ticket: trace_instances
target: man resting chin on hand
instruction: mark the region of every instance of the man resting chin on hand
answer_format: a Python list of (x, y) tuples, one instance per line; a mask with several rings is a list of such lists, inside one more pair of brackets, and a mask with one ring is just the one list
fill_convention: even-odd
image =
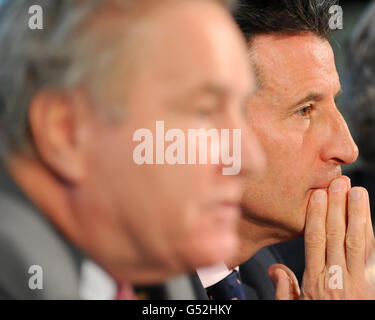
[(305, 232), (305, 271), (303, 277), (302, 286), (300, 291), (296, 278), (291, 270), (283, 265), (274, 265), (269, 268), (269, 273), (276, 287), (276, 299), (282, 300), (287, 299), (312, 299), (316, 300), (339, 299), (347, 300), (352, 299), (375, 299), (375, 288), (371, 283), (370, 274), (366, 268), (366, 262), (372, 252), (374, 236), (372, 227), (368, 194), (365, 188), (359, 187), (350, 188), (350, 180), (346, 177), (341, 177), (332, 181), (328, 189), (318, 189), (312, 193), (307, 212)]

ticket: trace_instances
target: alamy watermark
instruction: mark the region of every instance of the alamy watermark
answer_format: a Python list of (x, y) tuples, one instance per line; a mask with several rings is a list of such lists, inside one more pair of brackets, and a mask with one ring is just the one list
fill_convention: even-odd
[[(41, 6), (39, 5), (33, 5), (29, 7), (29, 16), (30, 14), (28, 25), (30, 29), (35, 30), (39, 30), (43, 29), (43, 10)], [(331, 30), (343, 29), (343, 10), (341, 6), (337, 5), (334, 5), (329, 8), (329, 13), (331, 16), (329, 20), (329, 26)]]
[(329, 13), (331, 16), (329, 20), (329, 26), (331, 30), (335, 30), (339, 29), (342, 30), (343, 28), (343, 10), (341, 6), (337, 5), (334, 5), (329, 8)]
[(43, 288), (43, 270), (41, 266), (39, 265), (31, 265), (28, 270), (28, 273), (31, 274), (31, 275), (28, 282), (28, 286), (30, 290), (42, 290)]
[[(232, 129), (232, 135), (230, 129), (221, 129), (220, 132), (216, 129), (188, 129), (188, 136), (186, 140), (184, 131), (180, 129), (170, 129), (165, 132), (164, 121), (156, 121), (155, 130), (155, 139), (151, 130), (143, 128), (135, 131), (133, 135), (133, 141), (140, 142), (135, 148), (133, 152), (133, 159), (135, 163), (139, 165), (164, 164), (174, 165), (178, 164), (182, 165), (189, 164), (219, 164), (221, 163), (227, 167), (222, 168), (222, 175), (238, 175), (241, 169), (241, 129)], [(166, 149), (165, 142), (171, 142)], [(230, 149), (232, 149), (232, 155), (230, 155)]]
[(343, 288), (343, 271), (341, 267), (337, 265), (333, 265), (329, 268), (328, 272), (330, 275), (329, 279), (328, 284), (329, 289), (337, 289), (342, 290)]
[(41, 6), (39, 5), (33, 5), (29, 7), (29, 12), (28, 12), (30, 16), (29, 18), (28, 25), (31, 30), (39, 30), (43, 29), (43, 10)]

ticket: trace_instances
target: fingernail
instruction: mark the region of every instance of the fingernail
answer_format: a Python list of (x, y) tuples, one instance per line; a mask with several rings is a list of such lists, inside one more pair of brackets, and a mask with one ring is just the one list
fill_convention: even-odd
[(333, 192), (339, 192), (343, 191), (346, 185), (346, 183), (341, 179), (337, 179), (333, 181), (330, 186), (330, 191)]
[(326, 195), (326, 192), (323, 190), (318, 190), (314, 191), (314, 192), (312, 196), (312, 201), (315, 202), (321, 202), (325, 199)]
[(359, 200), (361, 197), (361, 191), (357, 189), (351, 189), (350, 192), (350, 199), (353, 200)]

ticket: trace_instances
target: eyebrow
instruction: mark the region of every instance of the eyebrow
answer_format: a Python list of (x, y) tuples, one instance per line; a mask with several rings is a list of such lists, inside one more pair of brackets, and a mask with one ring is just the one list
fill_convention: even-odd
[(226, 91), (224, 87), (218, 84), (211, 83), (207, 83), (202, 85), (191, 88), (187, 90), (185, 90), (179, 94), (168, 99), (168, 103), (172, 105), (176, 105), (177, 104), (182, 106), (186, 104), (186, 101), (188, 101), (188, 98), (196, 98), (203, 94), (205, 95), (209, 95), (213, 97), (215, 97), (215, 99), (219, 98), (221, 96), (225, 95)]
[[(209, 83), (207, 84), (202, 86), (195, 91), (195, 94), (200, 93), (209, 94), (217, 97), (226, 95), (228, 93), (228, 89), (221, 85), (219, 84)], [(256, 93), (257, 89), (256, 87), (250, 89), (245, 93), (244, 98), (245, 101), (249, 99), (250, 97)]]
[[(311, 92), (305, 97), (296, 103), (295, 102), (294, 107), (301, 105), (310, 101), (318, 101), (323, 99), (324, 95), (320, 93), (315, 92)], [(341, 87), (340, 88), (335, 95), (335, 99), (336, 98), (340, 95), (341, 95), (343, 91)]]
[[(208, 82), (205, 84), (191, 88), (180, 95), (169, 98), (167, 103), (171, 105), (179, 105), (184, 106), (186, 102), (188, 97), (192, 97), (196, 98), (203, 94), (204, 95), (208, 95), (214, 97), (215, 99), (219, 99), (223, 97), (228, 93), (228, 89), (223, 85), (218, 83)], [(250, 97), (256, 93), (256, 88), (252, 88), (247, 91), (244, 95), (243, 100), (245, 104)]]

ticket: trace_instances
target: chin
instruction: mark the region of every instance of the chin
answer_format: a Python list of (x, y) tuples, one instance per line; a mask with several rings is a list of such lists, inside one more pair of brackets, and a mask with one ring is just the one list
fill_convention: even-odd
[(302, 210), (303, 212), (303, 214), (297, 214), (294, 222), (293, 225), (291, 225), (289, 229), (290, 233), (290, 240), (298, 238), (303, 236), (304, 234), (305, 225), (306, 217), (306, 210)]
[(284, 241), (293, 240), (301, 237), (304, 235), (305, 223), (305, 214), (303, 214), (299, 213), (292, 216), (286, 221), (281, 225), (280, 232), (280, 238)]
[(238, 238), (235, 234), (227, 232), (227, 234), (223, 233), (220, 237), (216, 234), (211, 236), (207, 235), (198, 241), (192, 241), (189, 249), (185, 251), (185, 257), (186, 265), (189, 265), (190, 268), (194, 268), (207, 266), (212, 265), (228, 260), (237, 251), (238, 247)]

